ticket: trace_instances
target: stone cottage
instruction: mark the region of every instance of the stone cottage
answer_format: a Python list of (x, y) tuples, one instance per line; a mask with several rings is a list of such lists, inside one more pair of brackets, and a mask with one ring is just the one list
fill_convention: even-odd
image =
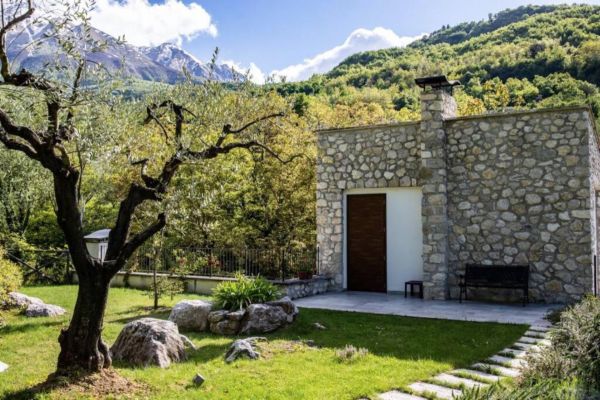
[[(320, 249), (321, 272), (333, 278), (336, 289), (388, 292), (404, 292), (404, 281), (422, 279), (426, 298), (439, 299), (458, 298), (458, 276), (468, 263), (504, 265), (530, 264), (529, 296), (532, 301), (564, 303), (579, 299), (583, 294), (596, 291), (596, 256), (598, 249), (596, 216), (600, 185), (600, 156), (593, 116), (589, 107), (566, 107), (458, 117), (451, 88), (458, 83), (439, 76), (417, 80), (421, 87), (421, 121), (382, 125), (323, 130), (318, 132), (317, 195), (317, 238)], [(482, 289), (476, 295), (494, 297), (511, 295), (509, 290), (501, 292)]]

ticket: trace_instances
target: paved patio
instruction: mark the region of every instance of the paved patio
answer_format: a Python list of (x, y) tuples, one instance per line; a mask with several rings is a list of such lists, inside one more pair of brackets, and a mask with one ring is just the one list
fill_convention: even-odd
[(550, 310), (557, 307), (557, 305), (538, 304), (530, 304), (523, 308), (520, 304), (500, 304), (465, 301), (461, 304), (456, 300), (441, 301), (437, 300), (423, 300), (415, 298), (404, 298), (404, 295), (358, 292), (332, 292), (295, 300), (295, 302), (299, 307), (380, 314), (467, 321), (509, 323), (535, 325), (548, 325), (544, 317)]

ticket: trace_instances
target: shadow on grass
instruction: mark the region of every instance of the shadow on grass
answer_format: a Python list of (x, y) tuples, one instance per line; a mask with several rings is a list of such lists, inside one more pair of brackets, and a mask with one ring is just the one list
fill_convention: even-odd
[(44, 321), (36, 321), (20, 323), (13, 323), (5, 325), (0, 328), (0, 335), (7, 335), (17, 333), (22, 333), (38, 329), (44, 327), (48, 328), (65, 324), (65, 320), (46, 320)]
[[(143, 312), (152, 311), (152, 312), (140, 315), (137, 315), (129, 317), (113, 319), (107, 318), (107, 322), (114, 323), (120, 323), (125, 324), (132, 321), (144, 318), (167, 319), (170, 313), (170, 309), (165, 308), (161, 308), (155, 311), (151, 309), (145, 308), (141, 308)], [(130, 314), (131, 310), (119, 314)]]
[[(449, 364), (455, 367), (464, 367), (488, 357), (503, 348), (513, 343), (523, 334), (527, 327), (523, 325), (509, 325), (415, 318), (395, 316), (308, 309), (302, 309), (296, 321), (291, 325), (274, 333), (262, 335), (270, 341), (278, 340), (289, 341), (313, 341), (316, 347), (334, 350), (350, 345), (368, 349), (371, 355), (409, 360), (430, 360)], [(198, 345), (197, 351), (188, 351), (188, 360), (183, 363), (206, 362), (223, 357), (232, 342), (237, 339), (249, 335), (233, 336), (223, 336), (210, 333), (200, 333), (181, 331)], [(322, 331), (314, 326), (316, 321), (328, 328)], [(205, 343), (211, 340), (222, 340), (220, 343)]]

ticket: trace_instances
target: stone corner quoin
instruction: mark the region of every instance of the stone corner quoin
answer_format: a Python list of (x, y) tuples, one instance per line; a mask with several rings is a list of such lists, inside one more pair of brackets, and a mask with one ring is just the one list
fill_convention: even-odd
[(317, 239), (320, 250), (321, 271), (329, 275), (339, 290), (344, 286), (344, 192), (353, 189), (420, 188), (422, 192), (421, 214), (423, 245), (422, 255), (425, 298), (444, 299), (457, 297), (458, 276), (468, 262), (501, 265), (530, 264), (530, 300), (563, 304), (578, 299), (593, 288), (594, 256), (598, 250), (596, 211), (600, 189), (600, 156), (592, 114), (585, 106), (501, 113), (460, 118), (456, 116), (456, 104), (449, 90), (427, 87), (421, 94), (422, 119), (416, 122), (318, 132), (317, 191)]

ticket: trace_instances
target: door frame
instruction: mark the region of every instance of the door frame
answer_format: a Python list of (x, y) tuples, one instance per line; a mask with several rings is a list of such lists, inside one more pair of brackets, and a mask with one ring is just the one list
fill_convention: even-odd
[[(386, 195), (386, 285), (388, 293), (400, 293), (403, 289), (395, 289), (390, 286), (390, 244), (388, 235), (390, 234), (389, 217), (389, 194), (395, 191), (404, 189), (423, 190), (418, 186), (410, 187), (371, 188), (349, 189), (343, 191), (342, 206), (342, 288), (348, 291), (348, 244), (347, 235), (348, 231), (347, 226), (348, 204), (347, 199), (348, 195), (374, 194), (382, 194)], [(419, 257), (422, 258), (422, 248)]]

